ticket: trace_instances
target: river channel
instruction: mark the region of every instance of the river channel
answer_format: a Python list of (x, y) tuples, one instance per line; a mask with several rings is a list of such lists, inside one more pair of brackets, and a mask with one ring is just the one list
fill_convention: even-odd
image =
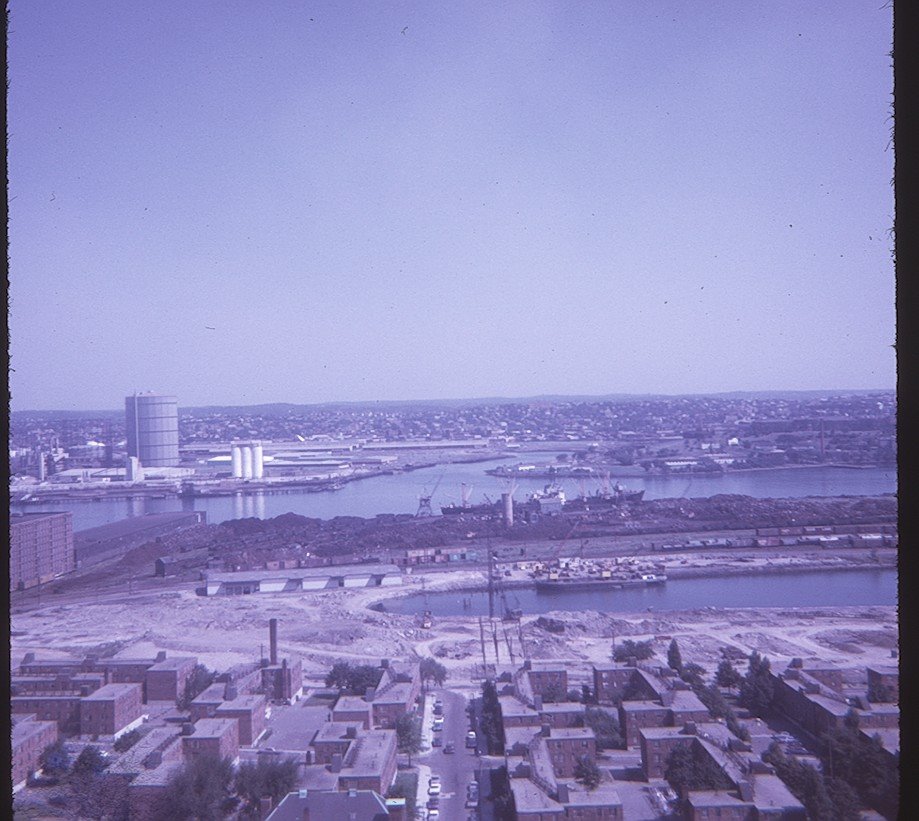
[[(444, 465), (393, 475), (384, 475), (348, 482), (338, 491), (308, 492), (302, 488), (281, 492), (242, 492), (233, 496), (189, 499), (140, 497), (58, 501), (50, 503), (10, 505), (13, 512), (70, 510), (73, 514), (73, 527), (77, 531), (140, 515), (185, 510), (205, 510), (209, 524), (247, 517), (270, 518), (289, 512), (324, 519), (340, 516), (372, 517), (381, 513), (416, 513), (419, 494), (433, 492), (432, 507), (439, 514), (439, 505), (460, 502), (462, 483), (472, 486), (470, 501), (477, 504), (487, 494), (492, 500), (500, 497), (503, 482), (483, 471), (495, 465), (519, 462), (519, 456), (483, 462)], [(713, 476), (623, 476), (622, 483), (631, 489), (645, 489), (645, 499), (684, 497), (706, 497), (718, 494), (739, 494), (762, 498), (849, 495), (872, 495), (897, 492), (896, 468), (851, 469), (832, 467), (813, 467), (739, 472)], [(542, 488), (547, 480), (519, 479), (516, 484), (517, 499)], [(562, 480), (561, 485), (570, 498), (576, 496), (580, 489), (576, 480)], [(554, 454), (539, 454), (539, 462), (552, 462)], [(586, 492), (596, 490), (596, 482), (587, 482)]]
[[(525, 614), (539, 614), (555, 611), (578, 611), (623, 612), (688, 610), (708, 607), (716, 603), (719, 608), (751, 608), (859, 606), (891, 606), (897, 604), (897, 573), (893, 568), (866, 570), (824, 571), (820, 570), (766, 574), (733, 575), (721, 577), (674, 579), (665, 584), (630, 588), (541, 592), (531, 588), (516, 588), (506, 591), (506, 601), (509, 608), (521, 608)], [(469, 616), (488, 615), (488, 597), (486, 591), (459, 591), (420, 593), (384, 602), (387, 612), (414, 614), (429, 610), (435, 616)], [(496, 597), (495, 615), (503, 614), (503, 603)]]

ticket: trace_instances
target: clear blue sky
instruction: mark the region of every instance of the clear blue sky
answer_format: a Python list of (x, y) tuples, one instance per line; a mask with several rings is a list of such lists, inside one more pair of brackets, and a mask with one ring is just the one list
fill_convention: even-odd
[(11, 0), (9, 126), (12, 399), (14, 409), (114, 409), (133, 389), (175, 393), (183, 405), (624, 392), (684, 393), (735, 390), (892, 387), (895, 381), (892, 241), (891, 12), (880, 2), (530, 2), (302, 2)]

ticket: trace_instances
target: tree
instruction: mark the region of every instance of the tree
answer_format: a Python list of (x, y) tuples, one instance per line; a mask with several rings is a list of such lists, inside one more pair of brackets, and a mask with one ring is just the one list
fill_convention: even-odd
[(743, 680), (742, 676), (734, 667), (728, 659), (722, 659), (718, 666), (715, 677), (716, 683), (719, 687), (734, 688), (739, 687)]
[(413, 713), (405, 713), (397, 719), (395, 726), (399, 751), (407, 754), (409, 759), (409, 766), (411, 766), (411, 757), (422, 750), (422, 722), (420, 717)]
[(218, 821), (223, 818), (222, 805), (229, 796), (229, 787), (233, 777), (233, 767), (228, 757), (221, 759), (215, 756), (195, 756), (169, 780), (154, 810), (155, 821), (187, 821), (191, 819), (198, 821)]
[(584, 724), (593, 730), (597, 741), (597, 747), (601, 750), (619, 748), (624, 746), (621, 730), (617, 717), (612, 713), (604, 709), (587, 707), (584, 714)]
[(486, 740), (489, 754), (503, 754), (505, 746), (505, 739), (502, 716), (496, 688), (494, 682), (486, 679), (483, 683), (482, 712), (481, 728)]
[(674, 637), (669, 645), (667, 657), (669, 667), (681, 673), (683, 665), (680, 650), (676, 640)]
[(748, 708), (751, 712), (759, 716), (767, 714), (771, 708), (774, 692), (774, 683), (770, 671), (770, 663), (768, 658), (761, 656), (754, 650), (749, 657), (749, 669), (740, 686), (739, 700), (741, 705)]
[(140, 733), (136, 728), (122, 735), (114, 742), (113, 747), (116, 752), (124, 752), (131, 748), (141, 737)]
[(692, 687), (699, 687), (704, 685), (703, 677), (706, 671), (700, 665), (690, 662), (682, 666), (680, 674), (681, 679), (686, 682)]
[(72, 768), (72, 773), (76, 776), (92, 776), (101, 774), (109, 764), (105, 758), (97, 747), (90, 745), (85, 745), (75, 761)]
[(867, 692), (867, 698), (870, 703), (891, 703), (895, 701), (894, 695), (894, 691), (892, 687), (878, 682), (873, 681), (869, 686)]
[(352, 665), (347, 662), (337, 662), (324, 680), (327, 687), (333, 687), (341, 691), (345, 691), (352, 695), (364, 695), (368, 689), (373, 689), (377, 687), (382, 675), (382, 669), (368, 665)]
[(236, 793), (246, 804), (249, 811), (257, 814), (260, 808), (261, 799), (266, 796), (271, 797), (273, 806), (293, 789), (297, 781), (298, 765), (296, 760), (292, 758), (270, 761), (261, 758), (256, 762), (245, 762), (239, 765), (235, 778), (234, 785)]
[(61, 739), (46, 746), (41, 754), (39, 758), (39, 763), (44, 772), (50, 775), (58, 775), (66, 773), (70, 769), (71, 759)]
[(421, 658), (420, 665), (420, 671), (422, 680), (426, 685), (428, 681), (433, 680), (437, 686), (442, 686), (446, 680), (448, 675), (445, 666), (432, 657)]
[(676, 747), (668, 757), (664, 777), (678, 793), (684, 790), (717, 790), (730, 789), (733, 785), (729, 778), (711, 758), (701, 745), (695, 742)]
[(70, 794), (67, 805), (71, 810), (75, 810), (78, 817), (100, 821), (129, 821), (128, 783), (121, 778), (98, 775), (90, 772), (83, 775), (73, 775), (70, 780)]
[(555, 682), (550, 682), (542, 688), (542, 693), (541, 693), (543, 701), (549, 703), (556, 703), (564, 701), (567, 695), (563, 687)]
[(763, 760), (774, 767), (777, 775), (786, 785), (791, 793), (803, 803), (811, 821), (857, 821), (861, 816), (858, 799), (851, 787), (839, 778), (826, 778), (814, 768), (784, 754), (782, 747), (774, 741), (763, 755)]
[(632, 657), (638, 660), (644, 660), (653, 657), (653, 646), (650, 640), (636, 642), (627, 638), (620, 646), (614, 648), (614, 660), (620, 662), (625, 661)]
[(185, 683), (183, 694), (177, 701), (177, 705), (180, 710), (185, 710), (189, 709), (191, 701), (199, 695), (213, 683), (216, 677), (216, 672), (209, 670), (204, 664), (197, 664)]
[(602, 778), (601, 771), (593, 759), (588, 754), (580, 758), (575, 769), (575, 779), (585, 787), (588, 791), (592, 791), (598, 787)]

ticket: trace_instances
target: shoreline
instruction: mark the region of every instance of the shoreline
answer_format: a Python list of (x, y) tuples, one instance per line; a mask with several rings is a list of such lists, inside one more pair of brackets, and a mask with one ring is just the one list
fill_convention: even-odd
[[(822, 564), (814, 562), (808, 562), (803, 564), (762, 566), (753, 568), (722, 565), (707, 567), (679, 568), (667, 571), (668, 581), (673, 580), (728, 577), (737, 575), (768, 576), (797, 573), (868, 571), (888, 571), (897, 569), (897, 562), (850, 564)], [(487, 578), (483, 578), (480, 584), (473, 584), (468, 580), (447, 581), (441, 584), (425, 585), (424, 589), (412, 589), (392, 590), (390, 595), (375, 598), (360, 608), (373, 610), (391, 615), (406, 615), (387, 610), (380, 611), (374, 606), (396, 599), (408, 598), (423, 593), (436, 594), (449, 593), (482, 593), (487, 591)], [(534, 580), (502, 580), (501, 587), (505, 590), (535, 589)], [(451, 618), (463, 618), (462, 614)], [(585, 588), (581, 587), (577, 592), (582, 592)], [(787, 606), (775, 605), (783, 608)]]

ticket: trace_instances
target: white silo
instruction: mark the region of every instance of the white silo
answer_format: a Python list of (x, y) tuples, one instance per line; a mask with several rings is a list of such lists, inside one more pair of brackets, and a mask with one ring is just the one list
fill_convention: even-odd
[(253, 478), (258, 479), (263, 478), (264, 472), (263, 449), (260, 441), (252, 441)]
[(252, 448), (248, 444), (241, 447), (242, 455), (242, 477), (246, 479), (251, 479), (253, 474), (252, 453)]
[(233, 444), (231, 450), (232, 478), (242, 478), (242, 458), (241, 449), (238, 444)]

